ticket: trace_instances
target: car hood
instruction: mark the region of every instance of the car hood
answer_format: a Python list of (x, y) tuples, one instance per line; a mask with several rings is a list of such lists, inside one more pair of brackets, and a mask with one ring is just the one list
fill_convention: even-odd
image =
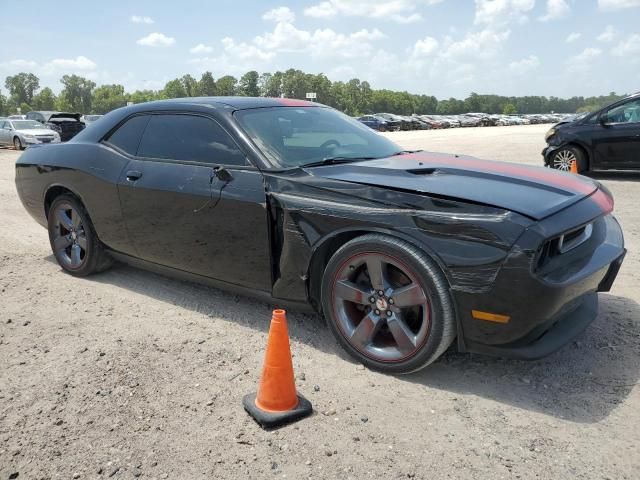
[(37, 129), (25, 129), (19, 130), (21, 129), (15, 130), (19, 133), (23, 135), (52, 135), (55, 133), (53, 130), (46, 128), (39, 128)]
[(542, 219), (594, 193), (599, 188), (595, 182), (585, 177), (541, 167), (533, 167), (503, 162), (482, 160), (468, 156), (423, 152), (419, 152), (361, 162), (309, 168), (305, 169), (310, 175), (334, 180), (426, 194), (446, 198), (453, 198), (492, 206), (516, 212), (537, 220)]

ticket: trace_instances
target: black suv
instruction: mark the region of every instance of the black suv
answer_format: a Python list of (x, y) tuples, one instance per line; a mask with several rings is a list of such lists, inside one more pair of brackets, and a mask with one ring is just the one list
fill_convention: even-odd
[(68, 141), (85, 128), (85, 124), (80, 120), (82, 116), (78, 113), (75, 113), (48, 111), (31, 111), (26, 114), (27, 119), (37, 121), (60, 134), (61, 141)]
[(554, 125), (546, 134), (547, 147), (542, 152), (546, 166), (566, 171), (570, 170), (571, 162), (576, 161), (578, 172), (613, 169), (640, 169), (640, 92), (593, 113)]

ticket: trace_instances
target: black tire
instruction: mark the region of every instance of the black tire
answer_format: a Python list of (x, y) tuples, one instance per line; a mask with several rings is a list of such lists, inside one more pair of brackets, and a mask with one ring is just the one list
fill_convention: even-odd
[[(93, 225), (82, 203), (75, 196), (68, 194), (64, 194), (55, 198), (50, 207), (48, 217), (48, 229), (51, 248), (57, 261), (64, 271), (75, 276), (82, 277), (103, 271), (110, 267), (113, 262), (96, 235)], [(69, 219), (61, 222), (62, 214), (66, 215)]]
[[(387, 373), (409, 373), (425, 367), (436, 360), (449, 347), (456, 336), (455, 314), (446, 279), (436, 262), (424, 252), (408, 242), (382, 234), (367, 234), (345, 244), (334, 254), (328, 263), (323, 276), (321, 296), (324, 315), (333, 334), (344, 349), (357, 360), (369, 368)], [(363, 278), (372, 278), (368, 262), (371, 258), (374, 266), (377, 257), (384, 267), (380, 270), (384, 285), (391, 285), (388, 294), (373, 289), (374, 281), (362, 282)], [(414, 288), (415, 283), (420, 289), (421, 304), (409, 307), (409, 313), (401, 305), (400, 289)], [(401, 348), (398, 341), (394, 352), (393, 347), (398, 329), (398, 324), (402, 324), (404, 333), (410, 329), (414, 342)], [(358, 332), (361, 323), (366, 321), (370, 324), (384, 320), (384, 325), (371, 328), (365, 326), (364, 330), (373, 330), (370, 344), (365, 347), (361, 337), (370, 337)], [(340, 292), (346, 292), (345, 284), (356, 286), (358, 302), (343, 298)], [(406, 280), (394, 286), (390, 280), (392, 276)], [(395, 308), (401, 321), (394, 321), (396, 314), (389, 311)], [(397, 303), (393, 303), (393, 294), (397, 294)], [(412, 325), (406, 320), (414, 321)], [(427, 330), (424, 334), (425, 322)]]
[(584, 151), (577, 147), (569, 145), (561, 148), (554, 152), (550, 161), (550, 166), (555, 169), (562, 171), (570, 171), (570, 163), (572, 159), (575, 159), (578, 173), (582, 173), (588, 170), (588, 163)]
[(13, 140), (13, 144), (16, 151), (17, 149), (18, 151), (23, 150), (24, 146), (23, 148), (20, 138), (16, 136)]

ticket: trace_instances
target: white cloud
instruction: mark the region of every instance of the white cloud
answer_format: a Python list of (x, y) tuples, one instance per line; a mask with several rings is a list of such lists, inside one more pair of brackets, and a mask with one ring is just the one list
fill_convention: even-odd
[(573, 71), (578, 70), (588, 70), (594, 60), (598, 58), (602, 53), (602, 49), (590, 47), (585, 49), (579, 54), (569, 58), (566, 63), (569, 69)]
[(52, 75), (59, 72), (64, 73), (89, 72), (95, 70), (97, 66), (96, 63), (84, 56), (79, 56), (74, 59), (56, 58), (44, 64), (42, 68), (43, 73), (47, 75)]
[(331, 29), (318, 29), (313, 31), (301, 30), (291, 23), (287, 22), (278, 22), (273, 31), (254, 38), (254, 44), (268, 51), (280, 53), (305, 52), (313, 56), (337, 56), (347, 58), (351, 58), (369, 55), (373, 49), (372, 42), (385, 37), (383, 33), (377, 29), (370, 30), (364, 29), (348, 34), (339, 33)]
[(621, 42), (612, 49), (611, 53), (616, 56), (624, 57), (638, 61), (640, 58), (640, 34), (633, 34), (625, 40)]
[(598, 5), (601, 10), (609, 11), (635, 7), (640, 7), (640, 0), (598, 0)]
[(433, 54), (437, 49), (439, 42), (433, 37), (428, 36), (423, 39), (416, 42), (413, 47), (412, 52), (413, 57), (420, 57), (429, 56)]
[(207, 46), (201, 43), (188, 50), (193, 54), (197, 54), (210, 53), (214, 50), (211, 46)]
[(269, 20), (277, 22), (287, 22), (291, 23), (295, 20), (295, 16), (294, 12), (287, 7), (279, 7), (268, 11), (261, 17), (265, 20)]
[(154, 21), (151, 17), (147, 16), (141, 16), (133, 15), (130, 17), (130, 21), (134, 23), (148, 24), (152, 24), (155, 22)]
[(433, 5), (439, 3), (444, 0), (351, 0), (347, 1), (343, 0), (326, 0), (305, 9), (304, 14), (311, 17), (318, 18), (331, 18), (337, 15), (367, 17), (365, 18), (388, 19), (403, 24), (416, 22), (422, 19), (422, 15), (415, 11), (419, 5)]
[(565, 0), (547, 0), (547, 7), (546, 14), (538, 19), (541, 21), (549, 21), (559, 19), (564, 17), (569, 14), (571, 9)]
[(521, 59), (522, 60), (511, 62), (509, 65), (509, 70), (517, 75), (523, 75), (539, 68), (541, 63), (538, 57), (534, 55), (530, 55), (529, 57)]
[(605, 42), (610, 42), (614, 41), (616, 36), (617, 36), (617, 31), (612, 25), (608, 25), (605, 29), (597, 38), (598, 41)]
[(476, 9), (474, 22), (477, 24), (484, 24), (496, 26), (505, 26), (510, 25), (515, 22), (520, 24), (528, 22), (528, 13), (532, 10), (535, 5), (535, 0), (475, 0)]
[(154, 47), (167, 47), (172, 45), (175, 43), (175, 39), (173, 37), (169, 37), (161, 33), (154, 32), (145, 37), (139, 39), (136, 43), (140, 45)]
[(570, 34), (569, 34), (566, 39), (566, 43), (572, 43), (576, 41), (581, 38), (582, 34), (580, 33), (574, 32)]
[(33, 61), (21, 59), (16, 59), (0, 63), (0, 68), (8, 70), (25, 69), (33, 69), (37, 67), (37, 62)]
[(510, 36), (510, 30), (498, 31), (489, 28), (478, 32), (468, 32), (462, 40), (454, 41), (450, 37), (446, 37), (440, 56), (444, 58), (453, 58), (468, 57), (476, 59), (479, 58), (488, 58), (494, 56), (501, 48), (503, 44)]

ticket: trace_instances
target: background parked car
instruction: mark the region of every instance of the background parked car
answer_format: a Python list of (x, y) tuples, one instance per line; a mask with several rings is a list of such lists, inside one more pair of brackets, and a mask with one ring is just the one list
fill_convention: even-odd
[(104, 116), (102, 115), (83, 115), (80, 120), (87, 125), (96, 121), (102, 117)]
[(542, 152), (546, 166), (566, 171), (570, 169), (571, 163), (575, 161), (579, 172), (594, 170), (619, 169), (640, 169), (640, 92), (586, 116), (563, 121), (553, 126), (547, 133), (545, 139), (548, 145)]
[(60, 135), (56, 132), (33, 120), (10, 119), (0, 120), (0, 144), (5, 145), (13, 145), (16, 150), (20, 150), (29, 145), (45, 143), (60, 143)]
[(375, 130), (380, 131), (396, 131), (400, 130), (400, 121), (387, 120), (383, 118), (376, 115), (366, 115), (357, 118), (357, 120)]
[(77, 113), (47, 111), (31, 111), (26, 114), (27, 119), (34, 120), (59, 133), (61, 141), (68, 141), (85, 128), (85, 124), (80, 121), (81, 115)]
[(26, 115), (16, 114), (12, 115), (11, 114), (8, 118), (12, 120), (21, 120), (26, 119)]
[(400, 125), (400, 130), (412, 130), (412, 122), (408, 120), (401, 116), (393, 114), (387, 113), (377, 113), (376, 116), (380, 117), (386, 120), (396, 122)]

